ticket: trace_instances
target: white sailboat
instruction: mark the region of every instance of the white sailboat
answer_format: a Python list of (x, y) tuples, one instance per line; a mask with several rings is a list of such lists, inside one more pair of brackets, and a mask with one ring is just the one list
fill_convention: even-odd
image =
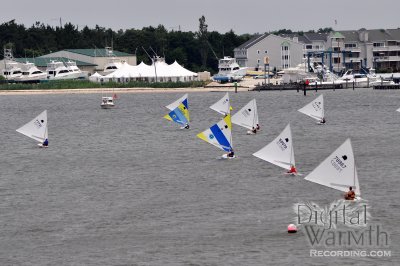
[(47, 110), (45, 110), (32, 120), (26, 124), (16, 130), (18, 132), (35, 140), (40, 142), (38, 145), (41, 147), (48, 147), (48, 129), (47, 114)]
[(279, 135), (279, 136), (267, 145), (260, 150), (253, 154), (256, 157), (288, 170), (288, 174), (297, 175), (297, 170), (295, 166), (295, 160), (294, 156), (292, 135), (290, 125), (289, 123), (285, 128)]
[(298, 110), (300, 112), (312, 118), (317, 120), (319, 124), (325, 124), (324, 109), (324, 101), (322, 93), (321, 95), (308, 104), (302, 108)]
[(228, 152), (228, 154), (221, 155), (223, 159), (230, 159), (235, 158), (232, 145), (232, 132), (231, 117), (229, 113), (225, 118), (204, 131), (198, 134), (197, 137), (223, 150)]
[(225, 116), (229, 114), (230, 114), (231, 107), (229, 97), (229, 93), (227, 92), (219, 101), (214, 104), (210, 106), (211, 109), (216, 111), (221, 114)]
[(318, 166), (309, 174), (304, 179), (321, 185), (322, 185), (344, 192), (348, 191), (349, 187), (352, 187), (356, 194), (356, 198), (359, 198), (361, 194), (353, 150), (350, 139), (348, 139), (330, 155)]
[(257, 100), (253, 99), (241, 109), (236, 113), (232, 116), (232, 123), (244, 127), (248, 129), (247, 134), (255, 134), (257, 130), (259, 127), (258, 115), (256, 101)]
[(400, 108), (396, 110), (396, 111), (400, 112)]

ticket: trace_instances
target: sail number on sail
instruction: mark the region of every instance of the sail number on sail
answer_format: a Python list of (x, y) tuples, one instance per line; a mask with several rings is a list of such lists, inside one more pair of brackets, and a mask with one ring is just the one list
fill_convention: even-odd
[[(336, 169), (340, 172), (347, 167), (345, 163), (337, 156), (334, 156), (336, 157), (331, 160), (331, 163), (335, 169)], [(347, 156), (345, 155), (341, 157), (344, 159), (342, 160), (347, 160)]]
[(284, 140), (286, 141), (282, 140), (281, 138), (277, 141), (276, 145), (277, 144), (279, 148), (283, 151), (287, 149), (288, 147), (286, 143), (285, 142), (285, 141), (287, 142), (290, 140), (287, 138)]

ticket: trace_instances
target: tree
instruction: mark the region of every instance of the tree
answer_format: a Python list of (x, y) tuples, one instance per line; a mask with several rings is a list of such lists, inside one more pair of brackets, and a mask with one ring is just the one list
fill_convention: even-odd
[(199, 30), (197, 34), (197, 37), (199, 41), (200, 51), (201, 60), (201, 64), (203, 68), (206, 68), (208, 52), (208, 30), (207, 32), (208, 25), (205, 23), (205, 19), (204, 14), (199, 20)]

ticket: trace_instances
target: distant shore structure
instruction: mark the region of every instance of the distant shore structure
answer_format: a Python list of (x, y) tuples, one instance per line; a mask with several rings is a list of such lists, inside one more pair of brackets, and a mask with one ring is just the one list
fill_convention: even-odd
[[(55, 52), (51, 53), (41, 56), (33, 58), (13, 58), (14, 61), (21, 64), (26, 63), (32, 63), (36, 65), (36, 67), (42, 71), (46, 70), (47, 66), (50, 62), (55, 61), (65, 62), (72, 61), (76, 62), (77, 67), (83, 71), (93, 74), (96, 72), (103, 72), (106, 65), (110, 63), (110, 61), (115, 60), (127, 63), (131, 65), (137, 65), (137, 60), (136, 55), (122, 52), (118, 51), (112, 51), (111, 55), (109, 48), (97, 48), (95, 49), (68, 49)], [(0, 70), (3, 70), (5, 63), (4, 65), (4, 59), (0, 61)]]
[(241, 67), (245, 67), (256, 70), (264, 70), (264, 57), (269, 56), (269, 68), (278, 71), (294, 67), (305, 61), (311, 61), (328, 66), (330, 71), (337, 72), (341, 72), (347, 69), (351, 69), (358, 70), (362, 68), (373, 68), (380, 72), (384, 71), (389, 73), (400, 72), (400, 28), (396, 29), (374, 29), (368, 30), (363, 28), (358, 30), (334, 31), (327, 33), (316, 33), (314, 32), (301, 34), (297, 33), (276, 35), (268, 33), (257, 35), (234, 49), (234, 56)]

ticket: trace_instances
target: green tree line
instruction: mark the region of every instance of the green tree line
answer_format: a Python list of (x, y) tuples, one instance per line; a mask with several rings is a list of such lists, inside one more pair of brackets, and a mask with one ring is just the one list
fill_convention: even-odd
[[(199, 32), (167, 30), (163, 25), (144, 27), (140, 29), (114, 30), (96, 25), (94, 28), (84, 27), (80, 29), (72, 23), (67, 23), (60, 27), (55, 27), (38, 22), (28, 28), (21, 24), (17, 24), (14, 19), (0, 25), (0, 47), (12, 46), (13, 54), (15, 58), (35, 57), (65, 49), (103, 48), (112, 45), (114, 50), (125, 52), (137, 55), (138, 62), (143, 61), (147, 63), (152, 63), (146, 54), (145, 49), (150, 55), (154, 55), (153, 51), (159, 56), (165, 57), (167, 63), (171, 63), (175, 60), (193, 71), (200, 71), (207, 70), (214, 73), (217, 69), (218, 61), (216, 57), (233, 56), (233, 49), (248, 40), (252, 35), (237, 35), (232, 30), (223, 34), (213, 31), (208, 33), (204, 17), (200, 26)], [(4, 53), (1, 49), (1, 60)]]
[[(205, 70), (215, 73), (218, 68), (218, 58), (225, 56), (234, 56), (233, 49), (250, 39), (252, 35), (248, 34), (238, 35), (232, 30), (222, 34), (216, 31), (208, 32), (205, 18), (203, 15), (199, 20), (199, 28), (197, 32), (168, 30), (162, 25), (155, 27), (150, 26), (139, 29), (114, 30), (96, 25), (93, 29), (86, 26), (81, 29), (77, 26), (69, 22), (61, 26), (55, 27), (38, 22), (28, 28), (22, 24), (17, 24), (14, 19), (0, 25), (0, 47), (11, 46), (14, 56), (18, 58), (35, 57), (65, 49), (103, 48), (109, 46), (116, 50), (137, 55), (138, 62), (152, 63), (144, 50), (153, 55), (153, 51), (159, 56), (165, 57), (168, 64), (176, 60), (187, 68), (196, 72)], [(295, 33), (290, 30), (283, 29), (272, 33)], [(317, 30), (320, 32), (333, 30), (330, 28)], [(1, 49), (0, 60), (4, 57)]]

